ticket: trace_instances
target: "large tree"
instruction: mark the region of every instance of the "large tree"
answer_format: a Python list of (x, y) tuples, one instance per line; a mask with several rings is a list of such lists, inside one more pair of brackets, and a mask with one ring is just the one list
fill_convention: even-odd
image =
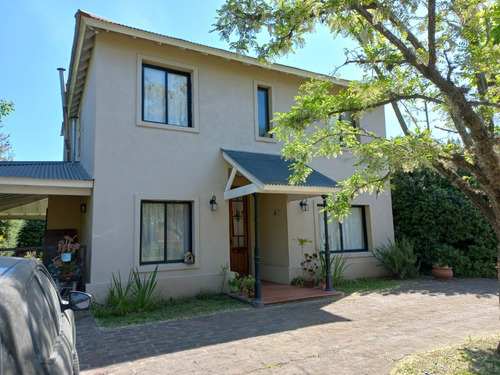
[[(294, 182), (303, 179), (309, 171), (305, 165), (315, 156), (334, 157), (346, 150), (357, 156), (359, 168), (353, 176), (342, 183), (343, 190), (331, 197), (329, 209), (341, 216), (348, 213), (350, 201), (363, 191), (384, 191), (392, 173), (399, 170), (410, 171), (422, 164), (430, 166), (455, 185), (476, 205), (500, 237), (500, 128), (498, 124), (500, 105), (500, 6), (493, 1), (464, 0), (228, 0), (219, 11), (215, 29), (239, 53), (256, 52), (263, 61), (285, 55), (304, 44), (304, 35), (311, 32), (320, 24), (329, 28), (333, 34), (352, 39), (357, 46), (346, 52), (346, 64), (356, 64), (363, 69), (362, 77), (332, 96), (332, 83), (328, 79), (309, 82), (302, 87), (290, 112), (279, 115), (274, 124), (279, 139), (285, 140), (284, 157), (296, 160)], [(404, 136), (386, 139), (353, 126), (351, 121), (339, 121), (339, 114), (350, 111), (358, 119), (371, 110), (384, 105), (392, 105)], [(454, 142), (440, 141), (438, 132), (447, 132), (455, 137)], [(500, 244), (498, 249), (500, 265)]]

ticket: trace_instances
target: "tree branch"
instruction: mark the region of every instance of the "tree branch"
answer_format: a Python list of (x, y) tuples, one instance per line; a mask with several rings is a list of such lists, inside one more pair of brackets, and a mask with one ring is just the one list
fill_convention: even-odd
[(436, 65), (436, 52), (435, 37), (436, 23), (435, 12), (436, 4), (435, 0), (429, 0), (428, 5), (428, 35), (429, 57), (429, 61), (428, 65), (430, 69), (434, 70)]
[[(380, 33), (392, 44), (399, 50), (402, 52), (406, 60), (418, 70), (419, 70), (423, 75), (428, 67), (423, 64), (418, 63), (416, 54), (408, 48), (405, 43), (380, 23), (375, 24), (374, 21), (373, 15), (367, 10), (363, 7), (357, 5), (352, 8), (361, 16), (374, 28)], [(420, 43), (407, 28), (403, 27), (403, 29), (406, 29), (408, 33), (408, 38), (413, 47), (418, 46), (420, 48), (421, 44)]]

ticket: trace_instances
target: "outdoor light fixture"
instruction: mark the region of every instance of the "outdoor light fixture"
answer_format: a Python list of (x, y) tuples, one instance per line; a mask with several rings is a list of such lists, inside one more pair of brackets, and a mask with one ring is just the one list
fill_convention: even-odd
[(302, 199), (300, 203), (300, 208), (301, 206), (302, 211), (307, 212), (305, 211), (309, 211), (309, 206), (307, 202), (307, 199)]
[(80, 205), (80, 212), (82, 213), (86, 213), (86, 204), (84, 203)]
[(211, 211), (217, 211), (218, 209), (218, 205), (216, 201), (216, 197), (217, 196), (213, 195), (209, 203), (210, 203), (210, 207)]

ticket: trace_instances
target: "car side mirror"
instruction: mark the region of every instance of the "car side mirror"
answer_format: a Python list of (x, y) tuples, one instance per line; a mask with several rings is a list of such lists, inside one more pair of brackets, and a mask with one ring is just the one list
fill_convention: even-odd
[(78, 291), (71, 291), (69, 294), (69, 307), (74, 311), (87, 310), (90, 308), (91, 302), (91, 296), (90, 294)]

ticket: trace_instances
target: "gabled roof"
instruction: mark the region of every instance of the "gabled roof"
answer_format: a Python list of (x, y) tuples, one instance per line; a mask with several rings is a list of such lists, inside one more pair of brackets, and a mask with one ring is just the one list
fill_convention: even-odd
[[(292, 174), (292, 161), (288, 161), (276, 154), (268, 154), (222, 149), (224, 159), (234, 168), (225, 190), (225, 199), (229, 199), (250, 194), (256, 192), (267, 193), (288, 194), (296, 196), (296, 199), (302, 199), (298, 197), (317, 196), (340, 190), (338, 189), (336, 181), (313, 169), (305, 181), (296, 185), (290, 185), (289, 179)], [(232, 184), (236, 173), (240, 173), (252, 183), (243, 187), (232, 188)]]
[(258, 59), (240, 55), (224, 50), (182, 40), (124, 25), (81, 10), (76, 13), (75, 37), (73, 43), (67, 88), (67, 95), (68, 117), (77, 115), (83, 89), (92, 48), (94, 44), (94, 37), (100, 30), (116, 32), (121, 34), (156, 42), (160, 45), (164, 44), (188, 50), (196, 51), (206, 55), (216, 56), (224, 59), (279, 72), (290, 74), (306, 78), (316, 78), (329, 79), (338, 85), (347, 86), (349, 81), (330, 77), (320, 74), (279, 64), (262, 65)]
[(55, 180), (90, 181), (92, 180), (81, 166), (80, 163), (66, 162), (48, 162), (44, 161), (38, 162), (9, 161), (5, 162), (0, 162), (0, 178), (6, 177), (13, 178), (22, 178), (45, 179)]

